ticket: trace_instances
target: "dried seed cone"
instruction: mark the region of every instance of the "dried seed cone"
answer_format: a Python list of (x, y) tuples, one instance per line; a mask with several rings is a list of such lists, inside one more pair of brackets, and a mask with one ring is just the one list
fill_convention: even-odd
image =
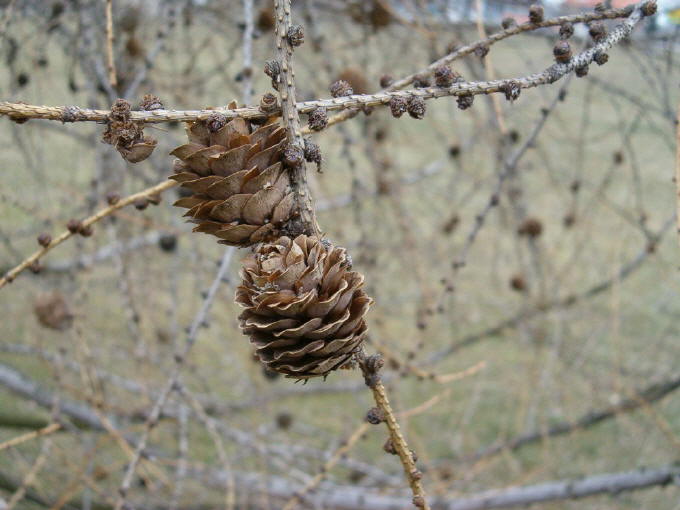
[(351, 270), (351, 261), (344, 248), (334, 247), (326, 240), (301, 235), (293, 240), (284, 236), (270, 244), (260, 245), (253, 255), (246, 259), (241, 274), (243, 280), (236, 293), (236, 302), (245, 309), (239, 317), (243, 332), (249, 335), (258, 357), (268, 368), (293, 378), (304, 379), (325, 375), (347, 363), (363, 341), (367, 328), (364, 317), (372, 301), (362, 289), (364, 276)]
[(279, 228), (290, 218), (293, 207), (293, 194), (290, 189), (289, 174), (281, 163), (285, 134), (284, 129), (272, 121), (258, 128), (253, 127), (248, 121), (241, 118), (227, 119), (218, 113), (206, 120), (189, 123), (187, 129), (189, 142), (177, 148), (170, 153), (180, 159), (175, 163), (175, 173), (170, 178), (180, 182), (182, 187), (193, 193), (176, 201), (174, 205), (190, 209), (185, 215), (198, 225), (193, 230), (217, 236), (222, 244), (245, 246), (277, 237)]

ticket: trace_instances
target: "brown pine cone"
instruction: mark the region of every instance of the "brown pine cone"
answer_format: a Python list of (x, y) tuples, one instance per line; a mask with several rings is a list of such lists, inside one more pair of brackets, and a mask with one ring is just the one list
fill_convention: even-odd
[[(175, 174), (170, 177), (192, 192), (190, 196), (180, 198), (174, 205), (190, 209), (185, 215), (198, 225), (193, 230), (217, 236), (222, 244), (246, 246), (278, 236), (280, 227), (290, 218), (293, 206), (293, 194), (290, 187), (289, 174), (281, 163), (285, 134), (285, 130), (273, 120), (258, 128), (242, 118), (228, 119), (216, 112), (210, 119), (188, 123), (189, 143), (176, 148), (171, 154), (179, 158), (175, 163)], [(231, 103), (230, 109), (235, 108), (235, 103)]]
[(145, 136), (143, 130), (143, 126), (130, 120), (130, 103), (122, 99), (118, 99), (113, 105), (106, 129), (102, 137), (103, 142), (114, 146), (119, 152), (124, 159), (131, 163), (136, 163), (147, 159), (151, 154), (157, 145), (157, 141), (149, 136)]
[(243, 332), (249, 335), (258, 357), (268, 368), (293, 378), (304, 379), (325, 375), (347, 363), (360, 346), (368, 329), (364, 317), (373, 300), (362, 289), (364, 276), (351, 270), (351, 261), (344, 248), (334, 247), (326, 240), (301, 235), (293, 240), (284, 236), (270, 244), (262, 244), (245, 260), (241, 275), (243, 280), (236, 293), (236, 301), (244, 310), (239, 317)]
[(34, 301), (33, 305), (35, 315), (41, 325), (46, 328), (61, 331), (69, 329), (73, 323), (74, 315), (70, 307), (63, 294), (57, 291), (39, 294)]

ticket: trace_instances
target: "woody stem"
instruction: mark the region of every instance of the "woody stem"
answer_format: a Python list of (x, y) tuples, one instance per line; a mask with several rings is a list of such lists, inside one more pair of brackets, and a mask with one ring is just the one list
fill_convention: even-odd
[(296, 106), (295, 79), (292, 60), (293, 54), (293, 47), (289, 40), (288, 35), (289, 30), (292, 25), (290, 0), (275, 0), (276, 18), (276, 46), (277, 58), (280, 68), (277, 82), (281, 103), (283, 125), (286, 130), (288, 145), (288, 151), (297, 151), (298, 159), (291, 167), (291, 185), (294, 195), (295, 209), (299, 214), (300, 230), (309, 235), (319, 235), (320, 231), (316, 218), (313, 202), (307, 181), (306, 164), (304, 157), (304, 142), (301, 131), (299, 114)]
[(376, 405), (382, 412), (383, 420), (388, 428), (391, 444), (395, 453), (399, 456), (406, 477), (412, 492), (414, 506), (422, 510), (430, 510), (421, 481), (422, 473), (418, 470), (414, 458), (414, 453), (409, 447), (402, 433), (401, 428), (392, 409), (384, 386), (379, 375), (379, 371), (382, 365), (382, 360), (375, 362), (379, 358), (375, 356), (367, 357), (363, 349), (356, 355), (366, 383), (372, 391)]

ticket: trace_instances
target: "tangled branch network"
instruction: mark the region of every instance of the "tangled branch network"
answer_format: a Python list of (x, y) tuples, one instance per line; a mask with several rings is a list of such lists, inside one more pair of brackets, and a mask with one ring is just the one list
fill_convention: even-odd
[[(159, 392), (148, 394), (151, 408), (139, 421), (143, 427), (132, 437), (117, 431), (114, 421), (97, 408), (62, 402), (60, 412), (96, 430), (106, 430), (121, 443), (127, 462), (111, 509), (130, 509), (135, 478), (142, 470), (162, 480), (163, 476), (148, 459), (149, 438), (164, 416), (172, 416), (186, 432), (186, 407), (168, 410), (173, 393), (192, 409), (213, 439), (223, 471), (213, 473), (210, 480), (226, 488), (225, 508), (236, 508), (236, 488), (258, 486), (262, 480), (247, 473), (235, 472), (222, 443), (220, 425), (182, 381), (182, 371), (237, 247), (253, 249), (243, 262), (235, 302), (244, 309), (239, 317), (240, 328), (249, 338), (259, 361), (270, 371), (300, 380), (327, 376), (335, 370), (359, 368), (376, 405), (366, 413), (366, 423), (357, 428), (326, 460), (320, 473), (305, 480), (302, 490), (292, 488), (288, 480), (269, 478), (270, 493), (287, 500), (286, 510), (302, 502), (341, 508), (396, 508), (409, 496), (416, 509), (444, 508), (453, 510), (497, 508), (631, 490), (668, 483), (679, 475), (676, 466), (601, 475), (577, 481), (562, 481), (485, 493), (465, 499), (429, 496), (425, 490), (424, 477), (388, 397), (383, 356), (367, 354), (367, 313), (373, 302), (364, 289), (364, 275), (355, 270), (347, 248), (333, 245), (318, 223), (307, 172), (307, 163), (321, 164), (320, 148), (303, 135), (319, 131), (376, 108), (387, 107), (396, 119), (406, 113), (416, 119), (424, 118), (429, 100), (454, 96), (462, 110), (470, 107), (477, 95), (499, 94), (514, 102), (524, 90), (555, 83), (572, 72), (583, 78), (592, 64), (606, 64), (609, 50), (629, 36), (642, 19), (655, 13), (656, 3), (649, 0), (621, 9), (598, 8), (595, 12), (544, 19), (542, 8), (532, 5), (528, 22), (510, 26), (473, 44), (458, 48), (413, 74), (397, 79), (386, 79), (376, 94), (357, 94), (341, 79), (329, 88), (333, 97), (297, 102), (294, 51), (304, 43), (304, 28), (293, 23), (290, 0), (274, 1), (275, 58), (264, 65), (276, 94), (266, 93), (258, 104), (238, 108), (236, 104), (200, 110), (167, 110), (156, 96), (147, 95), (135, 111), (127, 100), (117, 99), (110, 110), (32, 105), (16, 102), (0, 102), (0, 113), (18, 124), (39, 119), (69, 123), (94, 122), (107, 126), (102, 139), (114, 147), (127, 162), (137, 163), (149, 157), (158, 142), (143, 132), (151, 123), (187, 122), (187, 140), (172, 152), (176, 159), (170, 179), (125, 197), (109, 196), (107, 206), (81, 220), (70, 220), (61, 234), (38, 236), (39, 248), (0, 278), (1, 289), (26, 270), (40, 271), (40, 261), (55, 248), (74, 236), (91, 237), (94, 225), (129, 205), (156, 203), (160, 194), (177, 185), (185, 192), (175, 205), (188, 209), (185, 215), (196, 225), (194, 231), (211, 235), (227, 246), (216, 275), (188, 331), (186, 341), (175, 350), (174, 365)], [(560, 40), (553, 46), (554, 63), (540, 72), (512, 78), (467, 82), (448, 66), (469, 54), (485, 54), (496, 43), (520, 34), (555, 25), (562, 27)], [(326, 474), (371, 425), (381, 424), (388, 430), (383, 450), (399, 459), (409, 489), (394, 496), (352, 488), (324, 486)], [(593, 45), (574, 55), (568, 41), (575, 23), (591, 23), (609, 19), (623, 20), (609, 33), (591, 30)], [(56, 402), (16, 373), (0, 366), (0, 383), (46, 407)], [(112, 0), (106, 2), (107, 77), (110, 91), (117, 87)], [(544, 437), (537, 433), (479, 452), (474, 460), (492, 456), (504, 449), (514, 449)], [(68, 424), (56, 422), (11, 442), (6, 447), (52, 434)], [(253, 23), (251, 18), (245, 25), (245, 62), (250, 66)], [(411, 368), (416, 375), (429, 374), (434, 382), (455, 381), (461, 374), (442, 376)], [(522, 151), (505, 166), (497, 188), (513, 172)], [(546, 435), (558, 435), (576, 427), (570, 423)], [(526, 149), (545, 123), (549, 110), (539, 122)], [(244, 11), (252, 18), (252, 1), (244, 1)], [(244, 97), (250, 99), (250, 76), (246, 77)], [(90, 355), (88, 344), (79, 337), (81, 352)], [(481, 216), (469, 239), (473, 240), (485, 217)], [(20, 495), (30, 483), (25, 482), (14, 490)], [(498, 204), (496, 194), (484, 212)], [(484, 363), (463, 373), (472, 376)], [(620, 411), (618, 407), (605, 413), (606, 418)], [(308, 124), (304, 128), (301, 117), (307, 115)], [(230, 432), (245, 444), (244, 436)], [(639, 407), (628, 402), (623, 408)], [(265, 454), (268, 447), (257, 446)]]

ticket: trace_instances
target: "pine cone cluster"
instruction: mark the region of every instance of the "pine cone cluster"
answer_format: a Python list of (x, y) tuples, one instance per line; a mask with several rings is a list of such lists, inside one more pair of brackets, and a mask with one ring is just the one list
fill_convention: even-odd
[[(187, 130), (189, 142), (176, 148), (171, 154), (180, 159), (175, 162), (174, 173), (170, 178), (178, 182), (192, 194), (179, 199), (174, 205), (190, 209), (185, 215), (198, 225), (193, 230), (217, 236), (222, 244), (245, 246), (277, 237), (281, 226), (290, 219), (293, 206), (293, 194), (290, 187), (289, 174), (281, 163), (285, 136), (285, 131), (273, 118), (259, 128), (242, 118), (228, 119), (223, 115), (216, 112), (210, 119), (188, 123)], [(231, 103), (228, 108), (233, 109), (237, 106)]]
[(236, 301), (244, 309), (239, 318), (243, 332), (249, 335), (257, 355), (267, 368), (294, 378), (303, 379), (322, 376), (348, 363), (364, 339), (367, 329), (364, 317), (373, 300), (362, 289), (364, 276), (351, 270), (351, 260), (344, 248), (334, 247), (326, 240), (300, 234), (295, 240), (284, 236), (269, 244), (261, 244), (245, 261), (241, 272), (242, 284), (237, 288)]

